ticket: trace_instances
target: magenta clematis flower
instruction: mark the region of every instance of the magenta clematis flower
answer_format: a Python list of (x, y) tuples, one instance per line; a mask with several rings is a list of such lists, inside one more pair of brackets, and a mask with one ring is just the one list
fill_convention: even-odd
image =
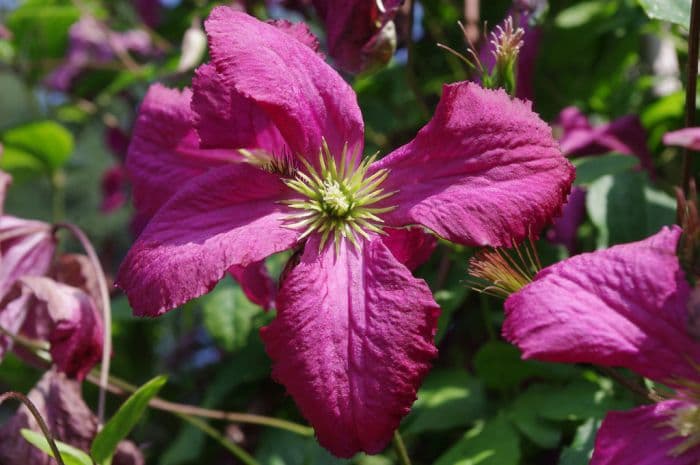
[(133, 52), (143, 55), (153, 54), (155, 50), (147, 33), (141, 30), (131, 30), (123, 32), (116, 32), (109, 29), (107, 25), (90, 16), (85, 16), (71, 26), (69, 33), (69, 49), (65, 61), (47, 77), (46, 84), (57, 91), (68, 91), (74, 80), (89, 66), (102, 65), (114, 61), (120, 53)]
[[(133, 168), (135, 190), (166, 185), (163, 179), (182, 179), (180, 171), (190, 169), (189, 182), (167, 185), (173, 192), (156, 211), (120, 266), (117, 280), (138, 315), (156, 316), (211, 290), (232, 266), (248, 266), (289, 248), (297, 251), (283, 274), (276, 300), (277, 318), (260, 333), (274, 362), (272, 376), (285, 386), (316, 431), (320, 443), (339, 456), (348, 457), (359, 451), (375, 453), (383, 449), (415, 399), (416, 391), (436, 352), (433, 341), (439, 309), (424, 281), (414, 278), (408, 270), (424, 247), (403, 247), (417, 233), (402, 228), (421, 225), (448, 240), (471, 245), (506, 245), (540, 229), (558, 211), (572, 183), (573, 169), (558, 150), (549, 127), (532, 112), (528, 103), (512, 99), (502, 91), (487, 91), (472, 83), (446, 85), (434, 117), (411, 142), (378, 161), (373, 157), (362, 159), (364, 123), (353, 90), (308, 44), (307, 35), (266, 23), (224, 7), (215, 8), (206, 22), (212, 64), (199, 67), (191, 91), (176, 92), (154, 85), (143, 103), (127, 164)], [(142, 208), (155, 207), (153, 193)], [(201, 139), (199, 147), (186, 144)]]
[(663, 143), (670, 146), (678, 146), (690, 149), (696, 151), (700, 150), (700, 128), (696, 127), (692, 127), (666, 133), (663, 138)]
[(700, 343), (688, 333), (688, 305), (690, 291), (676, 254), (681, 229), (674, 225), (644, 240), (570, 258), (540, 271), (532, 281), (505, 301), (506, 318), (503, 329), (504, 336), (522, 350), (523, 357), (555, 362), (582, 363), (625, 367), (676, 390), (675, 398), (624, 412), (612, 412), (605, 418), (597, 438), (591, 465), (694, 465), (700, 461), (700, 404), (698, 400), (700, 385)]
[(4, 330), (0, 336), (0, 359), (12, 346), (13, 340), (4, 332), (49, 342), (52, 359), (61, 370), (70, 376), (82, 379), (100, 359), (102, 354), (102, 320), (90, 291), (87, 287), (83, 289), (58, 282), (49, 278), (55, 247), (55, 239), (51, 225), (39, 221), (25, 220), (7, 215), (2, 212), (5, 191), (11, 178), (0, 171), (0, 264), (0, 326)]
[[(591, 156), (614, 152), (637, 157), (640, 161), (641, 167), (647, 170), (650, 176), (654, 177), (654, 170), (652, 156), (646, 145), (647, 135), (637, 116), (631, 115), (624, 116), (610, 123), (593, 127), (586, 116), (576, 107), (567, 107), (561, 111), (554, 124), (560, 131), (559, 139), (562, 151), (567, 157)], [(578, 228), (585, 219), (585, 206), (586, 190), (582, 187), (574, 187), (563, 209), (561, 217), (556, 220), (553, 226), (548, 232), (547, 238), (551, 241), (565, 246), (571, 255), (578, 253), (577, 234)]]
[(313, 4), (326, 29), (328, 50), (330, 55), (335, 61), (339, 68), (352, 73), (358, 73), (366, 70), (377, 64), (385, 64), (391, 59), (396, 48), (396, 32), (393, 20), (404, 0), (312, 0)]

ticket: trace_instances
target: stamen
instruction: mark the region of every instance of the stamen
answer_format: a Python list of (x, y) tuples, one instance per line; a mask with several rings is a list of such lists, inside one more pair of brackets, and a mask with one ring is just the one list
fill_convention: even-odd
[(519, 290), (531, 282), (534, 276), (541, 268), (534, 245), (531, 241), (524, 244), (525, 252), (520, 251), (520, 246), (514, 247), (514, 251), (499, 248), (483, 250), (469, 260), (469, 273), (472, 278), (467, 281), (472, 289), (479, 292), (502, 298), (506, 298), (511, 294)]
[(358, 247), (358, 238), (369, 239), (371, 233), (383, 234), (381, 214), (391, 211), (395, 206), (372, 206), (396, 194), (397, 191), (385, 192), (380, 186), (390, 173), (384, 168), (367, 176), (370, 164), (376, 159), (377, 153), (364, 160), (356, 167), (358, 151), (353, 151), (348, 158), (348, 143), (344, 145), (340, 158), (340, 165), (333, 156), (327, 143), (323, 140), (317, 168), (302, 158), (301, 162), (305, 169), (296, 171), (293, 178), (284, 179), (287, 186), (303, 197), (281, 202), (293, 209), (302, 211), (288, 215), (286, 227), (304, 230), (300, 237), (302, 239), (317, 231), (321, 236), (320, 246), (321, 250), (332, 237), (338, 253), (341, 240), (348, 240), (354, 247)]

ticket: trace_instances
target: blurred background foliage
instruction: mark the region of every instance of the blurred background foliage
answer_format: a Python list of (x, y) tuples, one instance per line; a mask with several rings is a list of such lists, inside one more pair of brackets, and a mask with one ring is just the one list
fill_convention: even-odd
[[(159, 20), (148, 27), (131, 2), (124, 0), (0, 0), (0, 22), (7, 30), (0, 40), (0, 139), (5, 148), (0, 167), (15, 177), (4, 209), (12, 215), (78, 224), (90, 235), (108, 271), (113, 274), (133, 238), (128, 194), (115, 174), (116, 194), (105, 173), (120, 168), (138, 105), (149, 85), (157, 80), (176, 87), (187, 86), (193, 73), (179, 70), (184, 34), (219, 2), (163, 0)], [(469, 290), (466, 269), (474, 250), (443, 243), (417, 274), (427, 280), (443, 310), (438, 335), (439, 356), (401, 430), (414, 463), (444, 465), (586, 465), (598, 425), (607, 410), (625, 408), (638, 401), (608, 374), (590, 368), (520, 361), (518, 350), (501, 340), (502, 301)], [(654, 172), (651, 176), (615, 155), (577, 159), (578, 184), (587, 187), (586, 219), (577, 232), (582, 251), (639, 239), (674, 221), (673, 185), (679, 182), (680, 154), (661, 145), (662, 133), (682, 126), (684, 98), (681, 75), (671, 76), (678, 84), (660, 92), (653, 57), (660, 40), (671, 46), (683, 70), (687, 53), (682, 2), (679, 24), (650, 20), (638, 0), (555, 0), (541, 19), (542, 36), (536, 64), (534, 109), (552, 123), (563, 108), (574, 104), (597, 125), (630, 113), (638, 115), (648, 135), (647, 144), (653, 156)], [(115, 291), (113, 297), (114, 329), (113, 373), (137, 385), (162, 372), (171, 376), (161, 395), (170, 400), (219, 409), (257, 413), (303, 422), (291, 399), (269, 378), (270, 364), (257, 333), (273, 316), (248, 301), (233, 281), (226, 280), (211, 293), (157, 320), (134, 319), (125, 298)], [(464, 6), (462, 0), (424, 0), (417, 4), (413, 36), (415, 51), (411, 69), (407, 69), (405, 39), (387, 67), (355, 77), (347, 76), (357, 92), (367, 127), (367, 151), (385, 154), (411, 138), (428, 119), (416, 102), (416, 89), (432, 112), (444, 84), (469, 78), (469, 70), (456, 57), (435, 46), (439, 42), (461, 51), (467, 47), (456, 21), (463, 20)], [(236, 459), (193, 427), (164, 412), (150, 411), (132, 434), (152, 465), (235, 464)], [(67, 57), (71, 25), (88, 14), (113, 31), (140, 30), (149, 38), (154, 50), (146, 54), (128, 51), (98, 63), (89, 63), (63, 90), (49, 84), (48, 78)], [(232, 440), (251, 452), (262, 465), (340, 464), (312, 439), (270, 428), (213, 423)], [(29, 390), (42, 373), (10, 356), (0, 366), (0, 390)], [(508, 0), (481, 1), (481, 20), (498, 25), (512, 3)], [(304, 19), (300, 14), (255, 0), (245, 6), (256, 16)], [(565, 247), (540, 241), (537, 246), (545, 264), (567, 256)], [(375, 457), (359, 455), (350, 463), (373, 465), (398, 463), (392, 448)], [(279, 273), (285, 257), (273, 257), (268, 264), (273, 275)], [(84, 396), (94, 407), (97, 390), (86, 382)], [(8, 417), (12, 409), (2, 406), (0, 421)], [(117, 195), (116, 205), (105, 205), (109, 194)], [(109, 398), (112, 411), (122, 400)], [(66, 238), (64, 248), (78, 249)], [(128, 138), (119, 148), (118, 135)], [(323, 33), (316, 21), (314, 31)]]

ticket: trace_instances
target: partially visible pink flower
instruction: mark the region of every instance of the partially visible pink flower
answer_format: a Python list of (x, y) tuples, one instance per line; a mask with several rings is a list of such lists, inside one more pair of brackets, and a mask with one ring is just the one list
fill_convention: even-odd
[[(68, 375), (82, 379), (99, 360), (102, 352), (102, 322), (94, 300), (86, 291), (59, 283), (48, 277), (55, 249), (55, 239), (51, 225), (38, 221), (20, 219), (0, 213), (0, 326), (7, 332), (49, 342), (51, 355), (55, 364)], [(0, 359), (12, 346), (13, 340), (3, 333), (0, 337)], [(5, 186), (10, 179), (0, 176), (0, 193), (4, 192)]]
[(383, 64), (389, 61), (393, 55), (396, 47), (396, 35), (393, 20), (403, 0), (312, 0), (314, 6), (325, 27), (327, 34), (327, 43), (329, 54), (340, 68), (351, 73), (359, 73), (378, 64)]
[(647, 133), (636, 115), (627, 115), (610, 122), (593, 127), (586, 116), (576, 107), (568, 107), (562, 110), (554, 124), (561, 132), (559, 139), (562, 152), (570, 157), (598, 155), (613, 152), (637, 157), (640, 161), (641, 167), (649, 172), (653, 176), (655, 171), (652, 156), (647, 145)]
[[(53, 369), (47, 371), (28, 395), (29, 399), (37, 408), (52, 434), (56, 439), (86, 452), (90, 450), (91, 443), (97, 432), (98, 426), (97, 419), (82, 398), (79, 382), (67, 378), (64, 374)], [(26, 407), (22, 406), (12, 418), (0, 428), (0, 462), (4, 465), (55, 465), (56, 461), (37, 448), (21, 438), (20, 431), (26, 428), (41, 434), (41, 430), (36, 421)], [(138, 448), (131, 441), (123, 441), (119, 444), (112, 463), (116, 465), (144, 465), (144, 459)]]
[(2, 24), (0, 24), (0, 39), (3, 40), (10, 40), (12, 36), (11, 32)]
[[(624, 116), (609, 123), (593, 127), (587, 118), (577, 107), (567, 107), (561, 111), (554, 124), (560, 143), (561, 149), (565, 156), (572, 157), (600, 155), (612, 152), (638, 157), (640, 164), (653, 178), (655, 172), (651, 153), (646, 145), (647, 134), (637, 116), (633, 115)], [(585, 189), (577, 186), (572, 191), (562, 211), (561, 217), (555, 220), (554, 224), (547, 237), (552, 242), (564, 245), (571, 255), (578, 252), (577, 235), (578, 228), (585, 219)]]
[(133, 52), (143, 55), (152, 55), (155, 51), (148, 33), (141, 30), (131, 30), (123, 32), (116, 32), (109, 29), (107, 25), (90, 16), (85, 16), (72, 26), (69, 33), (69, 48), (65, 61), (47, 77), (46, 84), (53, 89), (61, 91), (68, 91), (72, 83), (83, 71), (91, 66), (98, 66), (114, 62), (120, 53)]
[(651, 406), (644, 406), (628, 412), (613, 412), (606, 417), (597, 438), (591, 465), (690, 465), (700, 462), (700, 389), (700, 343), (688, 334), (688, 303), (690, 291), (676, 253), (681, 230), (674, 225), (644, 240), (570, 258), (540, 271), (532, 282), (510, 296), (505, 303), (506, 317), (503, 329), (504, 336), (520, 348), (524, 358), (567, 363), (587, 363), (628, 368), (646, 377), (676, 389), (676, 398)]
[(124, 163), (130, 141), (129, 135), (119, 127), (106, 127), (104, 135), (104, 140), (105, 144), (117, 161), (113, 166), (109, 168), (103, 173), (101, 182), (102, 198), (100, 209), (103, 213), (109, 213), (122, 207), (127, 202), (129, 182)]
[(578, 239), (578, 229), (585, 220), (586, 216), (586, 190), (579, 186), (574, 186), (562, 210), (561, 216), (555, 220), (553, 225), (547, 232), (546, 238), (552, 243), (564, 245), (571, 256), (579, 250)]
[(50, 343), (50, 353), (53, 361), (61, 371), (81, 381), (100, 360), (102, 356), (103, 330), (102, 320), (93, 298), (83, 290), (57, 282), (47, 277), (28, 277), (22, 278), (21, 283), (31, 294), (33, 298), (28, 307), (24, 324), (19, 333), (30, 338), (45, 340)]
[(102, 193), (103, 197), (100, 209), (103, 213), (109, 213), (122, 207), (126, 203), (127, 195), (125, 191), (128, 184), (127, 176), (124, 168), (119, 164), (108, 169), (103, 175), (101, 183)]
[(276, 319), (260, 333), (273, 362), (273, 377), (285, 386), (316, 431), (320, 443), (339, 456), (348, 457), (359, 451), (376, 453), (383, 449), (415, 399), (417, 388), (437, 352), (433, 342), (439, 309), (424, 281), (414, 278), (407, 267), (421, 262), (430, 243), (410, 249), (395, 241), (413, 241), (415, 232), (399, 231), (384, 240), (383, 233), (412, 226), (422, 226), (448, 240), (469, 245), (505, 245), (540, 230), (559, 209), (572, 183), (573, 169), (557, 149), (549, 127), (532, 112), (528, 103), (512, 99), (502, 91), (487, 91), (470, 82), (446, 85), (434, 117), (411, 142), (378, 161), (362, 159), (364, 128), (356, 96), (348, 84), (323, 61), (314, 49), (282, 29), (224, 7), (215, 8), (206, 23), (212, 63), (198, 68), (192, 90), (174, 91), (155, 84), (144, 100), (127, 163), (134, 178), (134, 189), (152, 193), (136, 208), (157, 209), (120, 267), (116, 283), (125, 290), (136, 314), (156, 316), (209, 291), (234, 266), (250, 266), (283, 249), (297, 251), (281, 276)]
[(700, 127), (692, 127), (690, 128), (686, 128), (679, 130), (666, 133), (663, 138), (663, 143), (667, 145), (684, 147), (694, 151), (700, 151)]

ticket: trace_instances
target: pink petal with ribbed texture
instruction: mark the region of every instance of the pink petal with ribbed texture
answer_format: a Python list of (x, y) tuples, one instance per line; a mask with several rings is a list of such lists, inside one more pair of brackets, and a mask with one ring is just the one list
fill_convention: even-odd
[(607, 415), (597, 434), (593, 456), (589, 465), (697, 465), (700, 461), (700, 447), (695, 447), (675, 457), (671, 454), (671, 450), (683, 442), (683, 438), (668, 438), (676, 432), (665, 423), (680, 409), (691, 407), (688, 403), (672, 400), (644, 406), (625, 412), (612, 412)]
[(269, 20), (268, 23), (278, 28), (302, 43), (306, 45), (323, 59), (325, 59), (325, 56), (321, 50), (321, 47), (318, 39), (305, 23), (288, 21), (283, 19)]
[(337, 257), (332, 244), (318, 254), (319, 237), (311, 237), (298, 264), (284, 276), (277, 300), (278, 313), (275, 320), (260, 332), (273, 363), (273, 377), (285, 386), (316, 431), (320, 443), (338, 456), (349, 457), (358, 452), (378, 453), (384, 448), (416, 397), (416, 390), (437, 352), (433, 341), (439, 309), (425, 283), (412, 277), (409, 271), (397, 261), (380, 239), (363, 242), (359, 251), (345, 243), (341, 245)]
[(130, 250), (120, 268), (117, 278), (117, 285), (124, 289), (136, 314), (144, 316), (157, 316), (211, 290), (232, 265), (246, 265), (259, 261), (272, 254), (290, 248), (296, 243), (299, 232), (284, 226), (284, 219), (291, 211), (278, 202), (288, 197), (290, 191), (277, 176), (243, 163), (219, 168), (194, 179), (183, 187), (155, 215)]
[(255, 101), (235, 91), (233, 87), (225, 84), (213, 65), (206, 64), (199, 67), (193, 80), (192, 108), (197, 132), (201, 139), (201, 147), (237, 149), (261, 149), (279, 158), (285, 158), (290, 151), (275, 124)]
[(666, 133), (663, 137), (663, 143), (666, 145), (684, 147), (696, 151), (700, 151), (700, 127), (692, 127)]
[(226, 7), (216, 7), (211, 13), (205, 25), (209, 39), (211, 56), (224, 85), (255, 101), (275, 124), (294, 154), (305, 157), (316, 163), (324, 136), (334, 156), (339, 157), (346, 142), (351, 150), (362, 151), (364, 133), (362, 119), (355, 94), (351, 87), (310, 48), (276, 27)]
[(241, 288), (250, 301), (262, 307), (267, 310), (273, 305), (276, 293), (276, 286), (268, 272), (264, 261), (259, 261), (246, 266), (235, 265), (228, 270), (234, 279), (240, 284)]
[(386, 228), (385, 231), (386, 235), (382, 237), (382, 240), (397, 260), (403, 264), (410, 270), (414, 270), (429, 259), (437, 244), (437, 239), (432, 235), (417, 227), (400, 229)]
[[(60, 283), (45, 277), (24, 277), (21, 282), (32, 291), (38, 303), (30, 311), (39, 313), (33, 317), (36, 322), (45, 318), (47, 334), (32, 334), (44, 337), (51, 344), (50, 352), (54, 363), (67, 375), (82, 380), (87, 374), (101, 359), (103, 346), (103, 327), (102, 320), (94, 300), (80, 289)], [(44, 329), (37, 332), (44, 333)]]
[(690, 291), (676, 256), (676, 246), (681, 233), (680, 228), (665, 229), (643, 241), (616, 246), (606, 250), (579, 255), (546, 268), (537, 274), (533, 282), (508, 298), (505, 303), (506, 317), (503, 328), (504, 336), (522, 350), (523, 357), (550, 361), (575, 363), (580, 362), (629, 368), (647, 377), (674, 385), (673, 378), (682, 378), (700, 381), (700, 373), (689, 361), (700, 361), (700, 345), (688, 336), (686, 304)]
[(358, 0), (313, 0), (314, 5), (326, 28), (329, 53), (334, 59), (339, 67), (351, 73), (359, 73), (372, 65), (375, 57), (372, 55), (373, 47), (382, 28), (393, 19), (402, 3), (401, 0), (382, 0), (383, 12), (376, 1)]
[(232, 150), (199, 150), (199, 141), (194, 129), (194, 114), (190, 108), (191, 92), (187, 89), (180, 91), (166, 88), (159, 84), (155, 84), (150, 88), (141, 105), (138, 118), (135, 125), (126, 164), (128, 174), (133, 186), (134, 203), (138, 214), (144, 220), (149, 218), (179, 189), (189, 180), (204, 173), (210, 168), (224, 165), (241, 159), (240, 155)]
[(512, 240), (519, 240), (531, 233), (536, 235), (562, 207), (573, 181), (574, 169), (559, 151), (548, 126), (532, 112), (528, 103), (510, 98), (505, 92), (486, 90), (473, 83), (458, 83), (445, 86), (442, 98), (433, 118), (418, 134), (414, 140), (373, 165), (370, 171), (386, 168), (391, 172), (381, 188), (398, 192), (383, 203), (396, 208), (382, 216), (388, 226), (398, 227), (411, 224), (421, 224), (448, 240), (469, 245), (510, 245)]

